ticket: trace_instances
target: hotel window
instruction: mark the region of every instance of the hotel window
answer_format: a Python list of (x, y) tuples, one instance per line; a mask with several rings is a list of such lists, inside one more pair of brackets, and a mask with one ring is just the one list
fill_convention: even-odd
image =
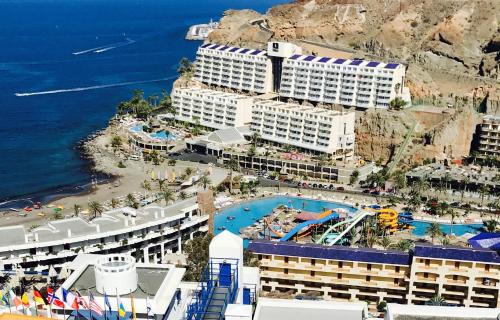
[(456, 261), (458, 262), (455, 262), (455, 269), (459, 269), (460, 267), (460, 262)]
[(284, 262), (287, 263), (289, 262), (289, 257), (284, 257)]
[(286, 267), (284, 270), (284, 274), (288, 274), (288, 270)]
[(314, 277), (315, 275), (315, 271), (311, 271), (310, 273), (311, 277)]
[(426, 267), (430, 266), (430, 259), (425, 259), (425, 266), (428, 266)]
[(314, 266), (315, 266), (315, 259), (311, 259), (311, 265)]
[(338, 266), (340, 268), (344, 267), (343, 266), (343, 262), (341, 261), (339, 261)]
[(398, 284), (399, 280), (398, 282), (399, 279), (395, 278), (394, 280), (394, 284), (398, 285), (399, 283)]
[(366, 281), (369, 282), (371, 281), (371, 276), (366, 276)]
[(453, 275), (453, 280), (456, 281), (458, 280), (458, 275)]
[(337, 279), (342, 279), (342, 274), (340, 273), (337, 274)]
[(490, 265), (486, 264), (485, 267), (485, 271), (489, 272), (490, 270)]
[(371, 271), (372, 267), (372, 265), (371, 264), (367, 264), (367, 270), (370, 271)]
[(398, 273), (400, 272), (400, 267), (398, 266), (395, 267), (395, 272)]
[(426, 271), (424, 274), (424, 278), (428, 278), (428, 274)]

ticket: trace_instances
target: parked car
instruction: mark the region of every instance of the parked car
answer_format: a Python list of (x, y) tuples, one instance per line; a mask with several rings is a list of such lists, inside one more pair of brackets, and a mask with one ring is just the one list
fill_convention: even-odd
[(340, 186), (335, 189), (338, 191), (343, 191), (346, 189), (344, 187)]

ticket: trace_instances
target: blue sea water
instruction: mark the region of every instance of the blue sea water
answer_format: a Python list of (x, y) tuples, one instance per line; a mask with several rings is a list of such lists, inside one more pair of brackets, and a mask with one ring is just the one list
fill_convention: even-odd
[[(116, 105), (129, 97), (133, 89), (143, 89), (147, 95), (160, 93), (163, 88), (169, 90), (176, 75), (176, 64), (183, 57), (193, 58), (199, 42), (183, 40), (190, 24), (207, 22), (210, 18), (219, 19), (224, 10), (250, 8), (262, 12), (283, 0), (186, 0), (182, 1), (164, 0), (0, 0), (0, 199), (16, 198), (27, 195), (33, 198), (56, 193), (71, 193), (92, 180), (87, 163), (75, 149), (75, 145), (91, 133), (106, 126), (108, 119), (114, 114)], [(4, 203), (3, 207), (10, 207), (14, 203)]]

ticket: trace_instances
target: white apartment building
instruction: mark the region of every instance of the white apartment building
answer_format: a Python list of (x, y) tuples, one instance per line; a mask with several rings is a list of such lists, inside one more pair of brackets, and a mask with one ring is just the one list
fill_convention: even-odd
[(500, 116), (488, 115), (483, 117), (483, 121), (480, 128), (479, 139), (479, 150), (481, 154), (486, 155), (496, 156), (500, 155)]
[(316, 107), (306, 107), (295, 104), (285, 103), (277, 101), (267, 100), (264, 100), (255, 102), (252, 108), (252, 116), (251, 131), (260, 133), (262, 139), (281, 144), (289, 144), (316, 153), (326, 153), (336, 155), (341, 155), (352, 156), (354, 148), (355, 135), (354, 130), (355, 113), (334, 111)]
[(264, 93), (272, 91), (272, 80), (271, 63), (267, 56), (267, 51), (233, 47), (223, 45), (211, 44), (205, 44), (198, 48), (195, 65), (196, 67), (195, 76), (196, 80), (211, 85), (222, 86), (244, 91), (260, 93)]
[(80, 253), (99, 254), (110, 254), (121, 253), (133, 255), (137, 261), (156, 262), (162, 261), (167, 253), (181, 251), (182, 239), (191, 238), (197, 235), (207, 232), (208, 216), (199, 213), (196, 196), (165, 207), (151, 205), (137, 210), (129, 207), (119, 208), (104, 212), (98, 217), (89, 222), (79, 217), (48, 222), (48, 223), (31, 230), (26, 229), (24, 225), (19, 225), (0, 228), (0, 269), (10, 270), (20, 265), (24, 268), (39, 268), (44, 271), (50, 265), (58, 265), (72, 260)]
[(240, 127), (251, 122), (251, 106), (253, 99), (247, 96), (206, 89), (194, 88), (175, 88), (172, 92), (172, 103), (176, 110), (176, 120), (192, 123), (215, 129), (222, 129), (232, 127)]
[(375, 107), (380, 108), (387, 108), (391, 100), (399, 96), (409, 103), (410, 97), (408, 88), (404, 87), (405, 69), (403, 65), (395, 63), (384, 63), (371, 61), (340, 59), (296, 54), (284, 60), (280, 91), (280, 96), (303, 100), (352, 106), (363, 108)]

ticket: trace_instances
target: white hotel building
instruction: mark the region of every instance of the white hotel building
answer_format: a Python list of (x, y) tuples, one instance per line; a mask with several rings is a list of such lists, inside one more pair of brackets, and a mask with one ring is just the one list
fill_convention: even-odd
[(304, 107), (299, 105), (269, 100), (255, 101), (253, 106), (251, 130), (260, 134), (263, 139), (280, 144), (290, 144), (297, 147), (317, 153), (322, 153), (344, 155), (349, 156), (353, 155), (355, 135), (354, 130), (355, 113), (334, 111), (316, 107)]
[(291, 98), (301, 101), (305, 100), (315, 103), (326, 103), (337, 104), (349, 107), (368, 108), (374, 107), (381, 108), (388, 108), (389, 102), (397, 96), (402, 97), (405, 101), (410, 102), (410, 96), (408, 88), (404, 86), (405, 78), (405, 66), (397, 63), (385, 63), (373, 61), (341, 59), (315, 56), (311, 55), (302, 55), (302, 48), (289, 43), (275, 42), (269, 42), (267, 51), (239, 48), (213, 44), (205, 44), (200, 47), (197, 54), (195, 78), (203, 83), (231, 88), (247, 92), (263, 93), (274, 92), (285, 98)]
[(272, 78), (271, 61), (268, 59), (266, 51), (232, 47), (214, 44), (204, 44), (197, 50), (195, 77), (198, 81), (212, 85), (227, 87), (243, 91), (260, 93), (264, 93), (272, 91)]
[(80, 253), (97, 254), (110, 254), (123, 253), (133, 255), (137, 261), (151, 262), (161, 262), (168, 253), (182, 250), (182, 241), (203, 233), (207, 232), (208, 215), (200, 215), (196, 196), (165, 207), (149, 206), (137, 210), (127, 207), (104, 212), (98, 217), (89, 222), (79, 217), (54, 221), (30, 230), (21, 225), (0, 228), (0, 270), (10, 270), (19, 264), (24, 268), (38, 268), (44, 271), (50, 265), (58, 265), (72, 260)]
[(247, 96), (206, 89), (194, 88), (175, 88), (172, 92), (172, 103), (176, 110), (176, 120), (192, 123), (199, 123), (200, 125), (214, 129), (222, 129), (232, 127), (240, 127), (248, 124), (251, 120), (252, 103), (253, 99)]

